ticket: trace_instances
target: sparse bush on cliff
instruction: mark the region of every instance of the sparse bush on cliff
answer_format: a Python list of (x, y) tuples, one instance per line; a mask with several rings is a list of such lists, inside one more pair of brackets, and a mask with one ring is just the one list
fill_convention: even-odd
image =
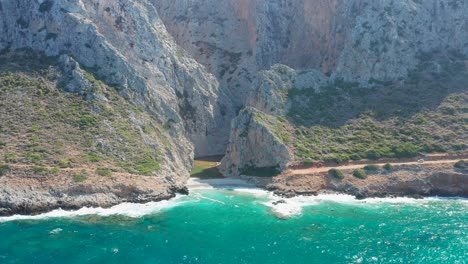
[(329, 175), (330, 175), (335, 178), (340, 180), (345, 178), (345, 177), (342, 171), (341, 171), (337, 169), (330, 169), (329, 171)]
[(99, 176), (110, 177), (112, 176), (112, 171), (106, 168), (97, 168), (95, 171)]
[(326, 162), (333, 162), (338, 164), (346, 162), (350, 160), (350, 157), (346, 154), (329, 154), (331, 155), (324, 156), (323, 159)]
[(4, 164), (0, 164), (0, 177), (5, 175), (8, 170), (10, 170), (10, 169), (9, 165)]
[(44, 159), (43, 155), (40, 153), (28, 153), (24, 154), (24, 156), (29, 162), (36, 163), (36, 164), (42, 162)]
[(372, 165), (367, 165), (363, 168), (365, 171), (369, 171), (374, 172), (379, 170), (379, 166), (375, 165), (374, 165), (370, 164)]
[(73, 176), (73, 182), (77, 183), (85, 181), (88, 177), (88, 176), (86, 172), (87, 171), (82, 171), (82, 172)]
[(95, 163), (100, 161), (103, 160), (102, 154), (101, 156), (99, 153), (94, 152), (90, 152), (86, 154), (86, 156), (88, 160), (89, 161)]
[(69, 168), (71, 167), (71, 163), (70, 159), (66, 158), (62, 159), (61, 159), (57, 162), (60, 168)]
[(403, 143), (399, 145), (398, 145), (393, 148), (393, 152), (394, 152), (396, 157), (401, 158), (407, 158), (416, 157), (419, 153), (421, 150), (421, 148), (412, 143)]
[(17, 162), (18, 159), (16, 154), (11, 152), (7, 152), (6, 154), (5, 152), (4, 158), (6, 162), (10, 162), (12, 163)]
[(38, 166), (33, 166), (32, 171), (33, 169), (34, 173), (43, 173), (48, 172), (48, 169), (46, 167)]
[(85, 114), (81, 116), (78, 121), (77, 124), (81, 129), (83, 129), (96, 126), (97, 120), (97, 119), (95, 116), (87, 114)]
[(458, 169), (467, 169), (468, 167), (468, 162), (463, 160), (461, 160), (454, 164), (454, 167)]
[(155, 160), (149, 157), (147, 157), (147, 158), (138, 162), (137, 161), (136, 168), (137, 172), (142, 175), (149, 176), (150, 176), (154, 173), (159, 171), (160, 169), (160, 164)]
[(393, 165), (392, 165), (389, 163), (388, 163), (384, 165), (383, 168), (388, 171), (393, 169)]
[(369, 176), (367, 174), (364, 170), (358, 169), (356, 170), (354, 170), (353, 175), (355, 177), (361, 179), (365, 179)]

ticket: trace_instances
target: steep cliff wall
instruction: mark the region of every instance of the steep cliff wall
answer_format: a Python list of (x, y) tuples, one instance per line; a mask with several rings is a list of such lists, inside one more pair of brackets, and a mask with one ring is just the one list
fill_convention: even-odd
[(238, 107), (242, 107), (249, 94), (250, 83), (258, 70), (264, 70), (275, 64), (280, 63), (295, 68), (318, 68), (326, 72), (334, 69), (345, 43), (345, 38), (354, 25), (355, 18), (360, 11), (361, 1), (325, 0), (275, 0), (271, 1), (257, 0), (235, 0), (227, 1), (205, 0), (200, 1), (182, 0), (153, 0), (168, 30), (178, 44), (211, 72), (217, 76), (221, 83), (221, 87), (231, 93)]
[(333, 73), (333, 78), (343, 78), (347, 80), (358, 80), (364, 82), (372, 78), (386, 80), (403, 77), (418, 64), (420, 53), (449, 49), (457, 50), (466, 55), (468, 51), (466, 47), (468, 3), (464, 1), (443, 0), (427, 1), (404, 0), (400, 1), (340, 0), (327, 1), (321, 0), (275, 0), (271, 1), (257, 0), (229, 1), (153, 0), (170, 32), (178, 43), (183, 47), (198, 61), (204, 65), (221, 80), (221, 85), (236, 95), (241, 106), (248, 95), (249, 83), (257, 70), (264, 70), (278, 63), (297, 69), (319, 69), (326, 73)]
[[(381, 0), (335, 0), (331, 1), (317, 0), (236, 0), (228, 1), (206, 0), (197, 1), (187, 0), (153, 0), (166, 27), (177, 43), (219, 79), (221, 92), (228, 94), (237, 111), (246, 106), (258, 107), (262, 111), (280, 113), (271, 109), (279, 97), (275, 90), (283, 84), (283, 80), (270, 79), (267, 83), (261, 72), (258, 76), (257, 71), (267, 70), (275, 64), (282, 64), (301, 71), (314, 69), (330, 76), (327, 82), (331, 88), (337, 80), (359, 83), (362, 87), (370, 87), (369, 81), (387, 81), (402, 80), (423, 61), (428, 54), (444, 51), (454, 51), (468, 56), (468, 3), (464, 1), (443, 0), (425, 1), (403, 0), (399, 1)], [(235, 113), (226, 111), (228, 119), (234, 118)], [(220, 127), (219, 130), (229, 134), (227, 127)], [(311, 83), (317, 89), (322, 85)], [(308, 104), (304, 101), (298, 104)], [(268, 85), (271, 89), (265, 89)]]
[(137, 104), (142, 106), (158, 118), (160, 122), (170, 128), (170, 133), (179, 143), (174, 150), (174, 157), (180, 160), (179, 167), (184, 168), (184, 175), (189, 167), (194, 144), (196, 155), (218, 154), (224, 151), (225, 142), (217, 140), (224, 137), (217, 134), (217, 127), (230, 122), (224, 120), (224, 113), (230, 110), (225, 105), (222, 112), (219, 102), (224, 95), (218, 91), (218, 83), (215, 77), (207, 73), (203, 67), (188, 57), (180, 50), (166, 31), (155, 8), (147, 1), (140, 0), (132, 1), (116, 1), (76, 0), (70, 1), (54, 0), (14, 1), (0, 0), (0, 49), (18, 49), (27, 48), (45, 52), (46, 55), (53, 56), (65, 53), (73, 57), (82, 65), (92, 70), (105, 81), (121, 90), (121, 94)]
[(358, 80), (364, 83), (373, 78), (379, 80), (392, 80), (406, 77), (408, 71), (414, 68), (423, 58), (425, 54), (450, 50), (455, 51), (461, 54), (468, 55), (468, 2), (464, 1), (443, 0), (425, 1), (404, 0), (400, 1), (384, 1), (366, 1), (360, 16), (357, 17), (356, 25), (347, 37), (345, 47), (341, 53), (338, 63), (333, 75), (334, 78), (343, 78), (347, 80)]
[[(268, 1), (258, 0), (224, 1), (204, 0), (200, 1), (182, 0), (153, 1), (169, 31), (178, 44), (219, 79), (220, 89), (231, 95), (238, 109), (247, 105), (272, 116), (287, 115), (310, 125), (333, 119), (344, 123), (360, 114), (345, 107), (341, 111), (334, 102), (340, 100), (345, 102), (351, 97), (338, 92), (333, 99), (333, 91), (352, 87), (369, 88), (385, 82), (395, 84), (379, 88), (378, 97), (390, 89), (420, 89), (418, 85), (409, 86), (403, 81), (413, 78), (407, 74), (417, 71), (421, 65), (426, 65), (432, 54), (457, 53), (463, 64), (463, 56), (468, 55), (468, 3), (464, 1), (443, 0), (429, 1), (402, 0), (398, 1), (377, 0), (326, 1), (318, 0), (278, 0)], [(330, 77), (320, 77), (321, 81), (317, 82), (312, 78), (306, 89), (300, 88), (293, 79), (304, 74), (318, 76), (317, 70)], [(271, 71), (256, 73), (268, 69), (279, 62), (296, 70), (284, 75), (277, 70), (281, 67), (274, 66)], [(244, 146), (243, 140), (232, 131), (229, 149), (237, 142)], [(434, 62), (441, 72), (447, 72), (443, 63)], [(287, 100), (287, 92), (292, 89), (295, 101)], [(439, 85), (425, 77), (425, 85)], [(406, 102), (398, 106), (406, 110)], [(310, 105), (323, 104), (320, 109)], [(292, 111), (288, 111), (292, 103), (295, 107)], [(319, 91), (330, 88), (329, 93)], [(226, 161), (232, 152), (227, 151)], [(325, 111), (328, 103), (330, 111)]]
[[(193, 150), (198, 157), (223, 153), (228, 143), (231, 150), (237, 139), (228, 134), (236, 135), (236, 122), (230, 123), (246, 105), (273, 117), (288, 115), (290, 119), (309, 125), (320, 123), (326, 119), (340, 120), (341, 124), (359, 114), (355, 110), (327, 113), (323, 111), (331, 102), (337, 110), (339, 99), (351, 105), (348, 98), (354, 98), (347, 88), (373, 88), (377, 83), (380, 87), (375, 97), (381, 96), (391, 89), (399, 90), (412, 77), (407, 75), (422, 65), (427, 66), (432, 54), (451, 53), (446, 64), (432, 63), (426, 77), (448, 72), (442, 68), (447, 65), (460, 66), (468, 54), (468, 2), (458, 0), (417, 1), (413, 0), (250, 0), (132, 0), (67, 0), (0, 0), (0, 50), (31, 49), (41, 51), (50, 56), (66, 54), (107, 83), (117, 87), (120, 94), (153, 115), (174, 139), (173, 153), (168, 159), (174, 161), (169, 174), (187, 174)], [(279, 138), (262, 132), (263, 125), (253, 122), (262, 134), (271, 139)], [(333, 93), (337, 88), (344, 93), (334, 97)], [(249, 147), (244, 142), (238, 153)], [(290, 67), (272, 66), (279, 63)], [(459, 57), (454, 65), (453, 56)]]

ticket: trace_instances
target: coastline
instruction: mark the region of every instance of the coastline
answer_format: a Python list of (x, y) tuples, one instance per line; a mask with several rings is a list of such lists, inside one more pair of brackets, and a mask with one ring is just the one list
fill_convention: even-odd
[(298, 194), (294, 196), (286, 197), (272, 191), (254, 185), (252, 180), (246, 179), (232, 179), (228, 178), (220, 179), (207, 179), (191, 178), (187, 185), (189, 191), (192, 197), (183, 194), (179, 194), (163, 199), (152, 201), (126, 201), (105, 207), (101, 206), (85, 206), (77, 208), (56, 208), (41, 212), (37, 211), (33, 214), (17, 214), (0, 216), (0, 223), (4, 222), (20, 220), (40, 220), (40, 219), (87, 216), (93, 215), (107, 217), (105, 216), (119, 215), (136, 218), (151, 214), (189, 202), (195, 202), (201, 199), (215, 200), (208, 198), (203, 195), (203, 191), (218, 191), (225, 190), (252, 195), (258, 198), (260, 203), (269, 208), (272, 214), (280, 219), (287, 219), (296, 216), (301, 215), (304, 207), (318, 205), (324, 202), (330, 202), (348, 204), (361, 205), (385, 203), (398, 204), (405, 204), (424, 203), (432, 201), (453, 200), (468, 201), (468, 197), (441, 197), (437, 196), (417, 197), (408, 196), (378, 197), (368, 197), (364, 199), (360, 199), (353, 195), (335, 192), (328, 190), (312, 195), (302, 195)]
[(178, 192), (184, 194), (189, 193), (183, 183), (167, 182), (159, 177), (147, 176), (143, 177), (136, 175), (116, 173), (111, 177), (105, 177), (93, 175), (89, 175), (89, 178), (82, 182), (75, 182), (69, 177), (61, 177), (61, 174), (44, 176), (36, 174), (24, 174), (19, 172), (14, 175), (10, 173), (0, 178), (0, 216), (23, 215), (32, 215), (49, 212), (57, 209), (68, 210), (77, 210), (88, 207), (97, 208), (109, 208), (124, 203), (134, 203), (141, 204), (151, 202), (157, 202), (174, 198)]
[(448, 197), (468, 198), (468, 175), (466, 170), (458, 170), (449, 165), (439, 165), (425, 166), (399, 166), (390, 171), (381, 170), (372, 174), (366, 179), (358, 179), (350, 175), (353, 171), (344, 171), (346, 178), (339, 180), (324, 172), (308, 174), (295, 175), (291, 172), (272, 178), (245, 176), (238, 178), (206, 179), (190, 178), (186, 183), (170, 184), (155, 177), (141, 177), (126, 175), (118, 175), (112, 178), (92, 178), (86, 182), (81, 183), (59, 182), (59, 176), (47, 181), (40, 177), (18, 178), (10, 175), (0, 178), (0, 183), (4, 186), (0, 190), (0, 216), (25, 215), (35, 215), (59, 209), (64, 210), (79, 210), (83, 208), (109, 208), (127, 203), (138, 204), (166, 201), (176, 197), (176, 193), (187, 194), (191, 191), (207, 189), (240, 189), (270, 192), (275, 197), (272, 202), (280, 202), (286, 198), (305, 197), (316, 197), (322, 195), (343, 195), (358, 199), (375, 198), (390, 198), (405, 197), (418, 199), (437, 196)]
[(273, 178), (263, 178), (247, 176), (242, 177), (253, 182), (258, 186), (273, 192), (278, 195), (284, 197), (292, 197), (300, 195), (312, 196), (322, 193), (332, 192), (352, 195), (358, 199), (373, 198), (398, 197), (406, 197), (419, 198), (436, 196), (451, 197), (468, 197), (468, 170), (464, 169), (455, 169), (452, 164), (433, 164), (431, 165), (410, 165), (396, 166), (390, 170), (380, 169), (376, 171), (370, 172), (366, 179), (359, 179), (353, 176), (352, 177), (353, 169), (342, 170), (344, 177), (343, 179), (336, 179), (326, 171), (321, 171), (314, 173), (302, 174), (296, 174), (288, 172)]

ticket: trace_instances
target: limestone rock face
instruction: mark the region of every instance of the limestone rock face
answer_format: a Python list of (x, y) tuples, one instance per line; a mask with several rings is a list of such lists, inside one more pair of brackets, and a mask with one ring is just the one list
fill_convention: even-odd
[(318, 70), (304, 71), (297, 71), (287, 66), (278, 64), (271, 67), (271, 70), (260, 71), (253, 82), (247, 101), (247, 108), (242, 111), (232, 124), (230, 139), (225, 158), (223, 160), (223, 170), (227, 175), (236, 176), (241, 173), (241, 169), (249, 166), (262, 167), (277, 167), (284, 170), (294, 155), (280, 137), (275, 130), (281, 131), (286, 128), (281, 127), (279, 117), (287, 114), (289, 108), (288, 93), (293, 89), (301, 90), (310, 89), (317, 90), (324, 86), (328, 83), (328, 78)]
[(355, 26), (348, 36), (341, 54), (336, 68), (332, 77), (348, 80), (357, 80), (364, 83), (373, 78), (379, 80), (392, 80), (404, 77), (408, 74), (408, 70), (413, 68), (417, 65), (424, 53), (428, 53), (440, 51), (455, 51), (461, 54), (468, 55), (468, 2), (464, 1), (437, 0), (433, 1), (423, 1), (403, 0), (401, 1), (365, 1), (361, 14), (356, 19)]
[(464, 1), (440, 0), (433, 1), (339, 0), (328, 1), (320, 0), (234, 0), (228, 1), (206, 0), (197, 1), (185, 0), (153, 0), (170, 32), (178, 43), (192, 56), (220, 79), (222, 89), (226, 89), (235, 95), (238, 105), (242, 106), (249, 94), (249, 83), (258, 70), (265, 70), (278, 63), (287, 65), (295, 69), (318, 69), (325, 73), (332, 73), (332, 78), (342, 78), (346, 80), (358, 80), (365, 84), (369, 79), (388, 80), (405, 77), (409, 70), (416, 66), (422, 53), (440, 50), (455, 50), (467, 56), (468, 12), (468, 3)]
[(280, 170), (284, 170), (291, 158), (291, 156), (288, 149), (274, 133), (270, 126), (274, 124), (275, 120), (270, 118), (265, 114), (258, 111), (254, 108), (247, 107), (240, 112), (239, 116), (234, 119), (232, 123), (232, 129), (230, 143), (228, 146), (225, 158), (222, 161), (220, 168), (224, 175), (230, 177), (235, 177), (241, 175), (245, 169), (250, 167), (255, 168), (277, 168)]
[(250, 90), (246, 105), (250, 107), (253, 107), (260, 111), (271, 115), (278, 116), (286, 114), (288, 108), (287, 101), (288, 94), (291, 89), (296, 89), (301, 90), (308, 89), (312, 89), (316, 90), (327, 84), (328, 78), (319, 71), (315, 70), (305, 71), (297, 71), (287, 66), (278, 64), (272, 66), (270, 70), (260, 71), (254, 80)]
[(92, 93), (92, 88), (93, 90), (92, 84), (84, 75), (83, 71), (79, 65), (74, 59), (67, 55), (61, 55), (60, 60), (61, 66), (67, 76), (63, 78), (64, 87), (66, 91), (76, 93), (83, 94)]
[(231, 111), (228, 105), (221, 107), (220, 100), (227, 101), (224, 94), (218, 91), (218, 80), (194, 60), (184, 55), (167, 32), (154, 6), (148, 1), (104, 0), (22, 0), (16, 1), (0, 0), (0, 50), (29, 49), (42, 52), (49, 56), (63, 55), (61, 60), (65, 71), (69, 73), (70, 80), (64, 89), (74, 92), (82, 92), (86, 90), (86, 81), (77, 69), (79, 65), (92, 71), (107, 83), (116, 87), (122, 95), (134, 103), (141, 106), (158, 119), (168, 129), (167, 133), (174, 139), (173, 152), (169, 159), (174, 164), (172, 171), (166, 170), (164, 174), (183, 182), (187, 178), (193, 155), (210, 155), (223, 153), (228, 135), (220, 135), (216, 128), (229, 125), (230, 120), (226, 120), (225, 113)]
[[(237, 110), (249, 105), (265, 113), (281, 116), (287, 108), (283, 94), (287, 89), (305, 87), (317, 89), (325, 83), (332, 83), (336, 78), (348, 81), (357, 81), (364, 87), (373, 79), (383, 81), (405, 78), (410, 70), (414, 69), (425, 53), (440, 50), (454, 50), (468, 56), (468, 3), (463, 1), (442, 0), (430, 1), (404, 0), (400, 1), (372, 0), (229, 0), (225, 1), (211, 0), (152, 0), (169, 32), (180, 46), (219, 79), (221, 92), (228, 95)], [(277, 78), (275, 64), (284, 64), (299, 72)], [(292, 75), (301, 76), (305, 71), (310, 77), (297, 80)], [(224, 111), (228, 119), (234, 118), (236, 112)], [(220, 126), (218, 130), (229, 135), (227, 126)], [(328, 81), (324, 74), (330, 76)]]
[[(216, 76), (220, 84), (220, 93), (228, 95), (228, 101), (220, 100), (224, 115), (231, 120), (237, 115), (237, 111), (248, 105), (271, 107), (276, 104), (280, 97), (268, 98), (269, 94), (255, 93), (259, 96), (254, 98), (250, 89), (253, 87), (268, 91), (260, 87), (267, 84), (251, 84), (257, 77), (257, 71), (268, 70), (272, 65), (280, 63), (290, 67), (307, 69), (314, 68), (327, 72), (333, 69), (344, 46), (344, 39), (354, 20), (357, 4), (353, 1), (335, 0), (331, 1), (327, 0), (230, 0), (226, 1), (210, 0), (193, 1), (189, 0), (152, 0), (169, 32), (180, 46), (191, 56), (206, 67), (208, 71)], [(229, 135), (230, 128), (228, 124), (217, 128), (222, 134)], [(256, 104), (255, 99), (263, 100)]]
[(326, 72), (331, 70), (335, 67), (344, 44), (347, 33), (351, 29), (360, 5), (361, 1), (327, 0), (230, 0), (226, 1), (208, 0), (195, 1), (187, 0), (152, 0), (171, 35), (175, 38), (176, 42), (220, 80), (221, 88), (226, 90), (233, 95), (233, 99), (238, 107), (243, 107), (249, 95), (249, 87), (258, 70), (267, 70), (273, 65), (279, 63), (295, 68), (317, 68)]

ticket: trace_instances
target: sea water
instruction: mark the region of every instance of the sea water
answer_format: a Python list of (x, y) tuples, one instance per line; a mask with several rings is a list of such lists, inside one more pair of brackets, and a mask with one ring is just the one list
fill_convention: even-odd
[(208, 263), (349, 263), (468, 263), (468, 201), (463, 199), (371, 199), (359, 201), (345, 195), (323, 195), (315, 197), (296, 197), (274, 205), (279, 198), (265, 191), (248, 189), (242, 190), (212, 190), (193, 190), (189, 196), (179, 196), (172, 200), (142, 205), (124, 204), (108, 209), (94, 209), (86, 208), (71, 212), (58, 210), (44, 215), (0, 218), (0, 263), (126, 263)]

